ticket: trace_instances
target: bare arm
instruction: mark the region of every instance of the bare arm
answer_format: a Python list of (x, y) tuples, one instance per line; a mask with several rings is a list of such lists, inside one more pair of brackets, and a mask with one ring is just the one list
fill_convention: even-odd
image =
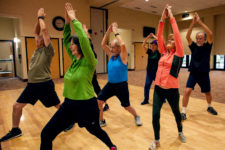
[(40, 28), (39, 19), (38, 21), (35, 25), (34, 33), (35, 37), (35, 40), (36, 42), (40, 33)]
[(109, 38), (109, 36), (112, 31), (112, 25), (110, 25), (105, 34), (103, 40), (102, 39), (101, 45), (104, 50), (109, 58), (111, 57), (110, 47), (107, 45), (107, 42)]
[(192, 42), (191, 35), (194, 25), (196, 24), (197, 18), (195, 13), (194, 16), (194, 17), (191, 24), (190, 25), (188, 31), (186, 35), (186, 38), (188, 42), (188, 45), (191, 45), (193, 41)]
[[(49, 36), (47, 28), (45, 22), (43, 18), (39, 18), (38, 21), (39, 19), (40, 29), (42, 32), (44, 41), (44, 45), (47, 47), (49, 45), (50, 41), (50, 36)], [(38, 11), (38, 17), (42, 16), (45, 17), (46, 15), (43, 8), (40, 8)]]
[(126, 65), (127, 65), (128, 59), (128, 54), (125, 44), (117, 30), (118, 30), (118, 25), (115, 21), (113, 24), (112, 22), (112, 30), (115, 36), (115, 37), (118, 41), (120, 45), (121, 50), (120, 55), (122, 62)]
[(163, 31), (165, 20), (168, 16), (168, 10), (165, 8), (163, 11), (160, 22), (159, 22), (157, 35), (158, 41), (158, 48), (160, 53), (163, 54), (166, 50), (164, 39), (163, 35)]
[(91, 38), (91, 37), (89, 33), (88, 34), (88, 30), (85, 24), (82, 25), (83, 29), (88, 37), (90, 40)]
[(148, 39), (152, 37), (157, 40), (158, 38), (152, 33), (150, 33), (144, 40), (142, 46), (146, 53), (148, 49), (148, 47), (146, 45)]
[(180, 57), (184, 57), (184, 50), (182, 41), (180, 36), (178, 27), (175, 19), (172, 12), (171, 7), (168, 6), (167, 8), (169, 17), (170, 17), (170, 21), (174, 35), (174, 39), (176, 48), (176, 50), (175, 54)]
[(213, 34), (211, 30), (209, 29), (207, 25), (203, 23), (197, 13), (196, 12), (197, 19), (197, 23), (202, 26), (207, 35), (207, 39), (208, 43), (212, 44), (213, 40)]

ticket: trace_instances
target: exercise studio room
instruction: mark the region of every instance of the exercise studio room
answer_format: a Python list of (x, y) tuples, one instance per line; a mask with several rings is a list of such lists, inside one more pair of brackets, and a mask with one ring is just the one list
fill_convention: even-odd
[(225, 80), (225, 0), (101, 0), (4, 0), (0, 0), (0, 150), (213, 150), (223, 150), (225, 145)]

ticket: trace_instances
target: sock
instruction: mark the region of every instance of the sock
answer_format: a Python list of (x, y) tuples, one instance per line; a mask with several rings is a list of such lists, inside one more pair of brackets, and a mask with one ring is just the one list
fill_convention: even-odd
[(210, 104), (208, 104), (208, 107), (212, 107), (212, 105)]
[(186, 114), (186, 107), (182, 107), (182, 113)]

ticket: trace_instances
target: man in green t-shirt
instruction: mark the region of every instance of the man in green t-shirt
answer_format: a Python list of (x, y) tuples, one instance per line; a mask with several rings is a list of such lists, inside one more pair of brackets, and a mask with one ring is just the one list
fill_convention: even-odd
[[(14, 104), (13, 106), (12, 121), (12, 129), (5, 136), (0, 139), (0, 142), (6, 141), (20, 136), (22, 135), (22, 131), (19, 127), (20, 119), (22, 115), (22, 111), (24, 107), (28, 104), (32, 104), (33, 105), (39, 100), (42, 102), (45, 107), (49, 107), (54, 106), (58, 109), (60, 105), (60, 101), (55, 91), (55, 87), (53, 82), (51, 78), (50, 66), (52, 59), (54, 55), (54, 49), (49, 36), (44, 19), (46, 15), (43, 8), (38, 9), (38, 21), (36, 25), (35, 26), (35, 40), (37, 48), (34, 53), (30, 61), (28, 75), (28, 83), (26, 87), (18, 99)], [(41, 36), (40, 31), (42, 31), (42, 35)]]

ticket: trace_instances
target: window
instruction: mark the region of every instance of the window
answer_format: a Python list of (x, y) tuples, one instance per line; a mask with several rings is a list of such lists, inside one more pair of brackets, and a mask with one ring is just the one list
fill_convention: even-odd
[(215, 55), (214, 58), (214, 69), (219, 70), (224, 70), (225, 69), (224, 65), (225, 67), (225, 60), (224, 62), (225, 58), (224, 55)]

